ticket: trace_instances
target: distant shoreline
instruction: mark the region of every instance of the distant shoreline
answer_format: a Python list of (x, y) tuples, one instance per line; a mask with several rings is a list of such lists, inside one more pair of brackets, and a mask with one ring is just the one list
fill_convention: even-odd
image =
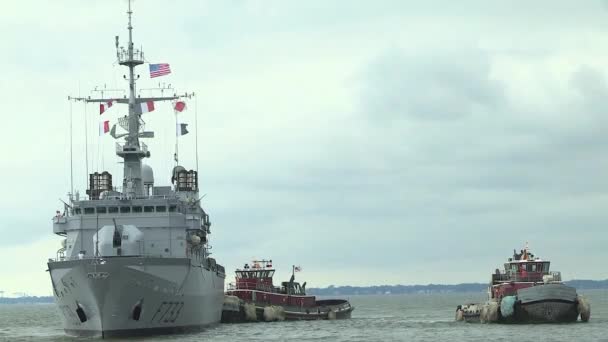
[(4, 297), (0, 298), (0, 304), (45, 304), (54, 303), (54, 298), (51, 296), (27, 296), (23, 297)]
[[(446, 285), (440, 284), (418, 285), (390, 285), (368, 286), (335, 286), (331, 285), (325, 288), (311, 288), (307, 290), (307, 294), (324, 296), (329, 295), (375, 295), (380, 294), (384, 295), (399, 294), (428, 294), (451, 293), (477, 293), (486, 291), (488, 283), (462, 283), (464, 284)], [(25, 297), (4, 297), (0, 298), (0, 304), (46, 304), (55, 302), (53, 296), (27, 296)], [(564, 283), (579, 290), (604, 289), (608, 289), (608, 279), (604, 280), (575, 280), (565, 281)]]
[[(464, 284), (446, 285), (440, 284), (418, 285), (391, 285), (369, 286), (331, 286), (324, 288), (310, 288), (306, 292), (313, 295), (360, 295), (383, 294), (426, 294), (449, 293), (473, 293), (486, 292), (488, 285), (487, 283), (462, 283)], [(571, 286), (579, 290), (598, 289), (608, 289), (608, 279), (604, 280), (572, 280), (563, 282), (567, 285)]]

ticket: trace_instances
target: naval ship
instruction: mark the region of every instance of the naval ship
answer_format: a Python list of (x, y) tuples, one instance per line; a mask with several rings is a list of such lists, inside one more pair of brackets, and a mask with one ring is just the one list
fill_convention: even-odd
[(128, 95), (117, 98), (75, 98), (88, 103), (128, 105), (128, 114), (120, 122), (126, 133), (118, 134), (114, 125), (111, 134), (116, 140), (116, 154), (125, 166), (120, 186), (114, 186), (113, 175), (106, 171), (89, 174), (86, 196), (70, 193), (64, 207), (53, 219), (53, 232), (63, 238), (61, 247), (54, 258), (47, 262), (54, 295), (66, 334), (78, 336), (98, 336), (105, 337), (162, 334), (198, 330), (220, 322), (224, 295), (225, 270), (210, 255), (208, 240), (211, 225), (208, 214), (200, 206), (198, 172), (176, 164), (173, 168), (171, 182), (167, 179), (166, 185), (156, 185), (151, 167), (142, 163), (142, 159), (151, 157), (150, 151), (142, 139), (154, 137), (154, 133), (145, 131), (142, 116), (142, 105), (162, 101), (176, 102), (189, 94), (146, 98), (136, 95), (136, 67), (144, 63), (144, 55), (141, 49), (134, 49), (131, 4), (129, 0), (128, 11), (128, 46), (120, 47), (116, 36), (117, 63), (128, 68), (128, 73), (125, 77), (129, 85)]

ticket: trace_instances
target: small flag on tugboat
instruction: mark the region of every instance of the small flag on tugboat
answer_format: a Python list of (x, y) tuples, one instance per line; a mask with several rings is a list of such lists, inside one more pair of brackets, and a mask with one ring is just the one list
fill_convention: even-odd
[(167, 75), (171, 73), (170, 67), (168, 63), (160, 63), (156, 64), (149, 64), (150, 77), (152, 78)]
[(109, 120), (105, 120), (105, 121), (100, 122), (99, 133), (100, 136), (109, 132), (110, 130)]
[(302, 270), (301, 266), (295, 266), (294, 269), (295, 272), (300, 272)]
[(179, 123), (177, 126), (177, 134), (178, 136), (182, 136), (188, 134), (189, 132), (187, 129), (187, 125), (189, 124), (183, 123)]
[(112, 107), (114, 100), (110, 100), (109, 102), (104, 103), (100, 103), (100, 115), (102, 114), (111, 107)]
[(178, 112), (182, 112), (185, 108), (186, 110), (186, 103), (183, 101), (177, 101), (174, 106), (174, 110)]
[(149, 112), (154, 111), (155, 107), (154, 106), (154, 102), (152, 101), (146, 101), (148, 102), (144, 102), (140, 103), (140, 105), (141, 113), (145, 113)]

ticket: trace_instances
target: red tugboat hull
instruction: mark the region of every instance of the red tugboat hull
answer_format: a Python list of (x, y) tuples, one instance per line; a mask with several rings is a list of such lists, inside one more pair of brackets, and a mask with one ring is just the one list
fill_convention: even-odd
[[(251, 297), (251, 295), (244, 295), (241, 290), (227, 292), (227, 299), (225, 303), (222, 318), (222, 323), (237, 323), (257, 321), (292, 320), (320, 320), (349, 319), (354, 308), (347, 300), (341, 299), (336, 299), (314, 300), (312, 305), (303, 306), (295, 305), (278, 305), (266, 302), (243, 300), (243, 297)], [(268, 308), (279, 308), (281, 313), (280, 317), (269, 316), (264, 312)], [(257, 290), (253, 297), (258, 298), (264, 298)], [(253, 312), (255, 309), (255, 317), (247, 312)], [(289, 298), (284, 301), (289, 303)], [(314, 295), (309, 297), (315, 299)], [(233, 304), (238, 301), (237, 305)]]

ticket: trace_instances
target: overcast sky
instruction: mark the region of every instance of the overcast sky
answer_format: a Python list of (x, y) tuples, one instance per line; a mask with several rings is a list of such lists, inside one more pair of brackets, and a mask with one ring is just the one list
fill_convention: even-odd
[[(608, 5), (600, 1), (340, 1), (312, 0), (148, 1), (134, 1), (134, 42), (144, 49), (147, 62), (170, 62), (173, 74), (150, 81), (145, 66), (140, 68), (139, 89), (157, 87), (161, 81), (181, 91), (195, 92), (198, 97), (180, 117), (193, 133), (195, 106), (198, 110), (200, 185), (205, 196), (203, 205), (211, 217), (213, 254), (229, 271), (227, 282), (233, 281), (233, 270), (254, 258), (272, 258), (281, 278), (287, 278), (293, 264), (302, 265), (301, 281), (308, 280), (308, 286), (485, 282), (492, 271), (528, 241), (536, 255), (552, 260), (553, 270), (561, 270), (565, 279), (607, 279), (608, 147), (606, 102), (608, 98)], [(60, 238), (52, 234), (51, 216), (70, 190), (69, 126), (70, 108), (67, 95), (98, 95), (93, 88), (126, 89), (125, 68), (115, 64), (114, 35), (126, 42), (126, 0), (52, 1), (26, 0), (4, 4), (0, 13), (3, 116), (0, 212), (0, 290), (50, 296), (52, 290), (45, 263), (60, 248)], [(71, 107), (74, 120), (74, 185), (84, 195), (86, 175), (85, 144), (91, 171), (109, 170), (119, 180), (122, 174), (111, 136), (97, 137), (98, 107), (74, 102)], [(143, 118), (158, 138), (149, 143), (157, 185), (168, 185), (174, 146), (172, 111), (167, 103)], [(182, 165), (195, 168), (194, 133), (180, 139)], [(105, 117), (113, 121), (127, 112), (124, 107), (111, 109)]]

